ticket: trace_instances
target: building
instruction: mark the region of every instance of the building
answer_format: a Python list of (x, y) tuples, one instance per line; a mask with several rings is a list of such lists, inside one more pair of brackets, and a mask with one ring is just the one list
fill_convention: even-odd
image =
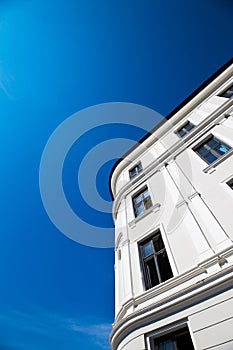
[(111, 177), (111, 189), (114, 197), (113, 214), (115, 226), (115, 320), (110, 338), (111, 350), (168, 350), (215, 349), (228, 350), (233, 349), (233, 183), (233, 63), (230, 62), (216, 74), (147, 136), (143, 142), (134, 147), (114, 168)]

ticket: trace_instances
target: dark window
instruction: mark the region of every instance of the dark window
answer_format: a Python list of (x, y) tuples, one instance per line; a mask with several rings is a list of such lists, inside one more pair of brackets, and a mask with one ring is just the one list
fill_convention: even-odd
[(231, 85), (231, 86), (224, 91), (224, 92), (219, 95), (219, 96), (227, 98), (229, 98), (233, 96), (233, 85)]
[(152, 237), (141, 243), (139, 247), (140, 248), (141, 258), (146, 289), (151, 288), (173, 277), (173, 275), (168, 258), (162, 237), (160, 231)]
[(167, 334), (158, 338), (154, 340), (154, 350), (194, 350), (194, 348), (191, 337), (188, 330), (188, 326), (184, 328), (180, 329), (172, 333)]
[(232, 179), (227, 183), (229, 187), (233, 190), (233, 179)]
[(199, 146), (194, 149), (195, 152), (203, 159), (209, 164), (213, 163), (213, 162), (226, 153), (232, 148), (213, 136), (211, 136), (211, 137)]
[(189, 121), (187, 123), (183, 125), (180, 129), (177, 130), (177, 134), (181, 137), (182, 137), (189, 133), (195, 126)]
[(136, 217), (142, 214), (145, 210), (149, 209), (152, 205), (152, 202), (147, 187), (140, 192), (132, 198), (134, 211)]
[(140, 161), (139, 163), (130, 170), (129, 169), (129, 173), (130, 179), (134, 178), (135, 176), (139, 174), (142, 170), (142, 165)]

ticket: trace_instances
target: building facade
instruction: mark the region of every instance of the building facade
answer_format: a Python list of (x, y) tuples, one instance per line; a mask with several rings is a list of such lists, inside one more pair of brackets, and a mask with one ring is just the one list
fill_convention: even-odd
[(111, 350), (185, 350), (198, 349), (228, 350), (233, 349), (233, 188), (233, 64), (229, 64), (218, 75), (213, 78), (193, 97), (153, 131), (143, 142), (133, 149), (117, 164), (111, 176), (111, 189), (114, 197), (113, 214), (115, 225), (115, 319), (110, 337)]

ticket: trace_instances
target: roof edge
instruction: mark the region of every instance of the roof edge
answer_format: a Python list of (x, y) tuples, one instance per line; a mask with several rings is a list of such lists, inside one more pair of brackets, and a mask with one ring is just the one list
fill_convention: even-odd
[(197, 88), (178, 105), (161, 121), (138, 141), (137, 143), (126, 152), (116, 161), (111, 170), (109, 177), (109, 189), (112, 199), (114, 199), (114, 198), (111, 187), (111, 182), (112, 176), (117, 166), (132, 152), (158, 129), (171, 118), (180, 110), (187, 104), (205, 88), (213, 81), (231, 65), (233, 64), (233, 58), (230, 59), (214, 73), (208, 78)]

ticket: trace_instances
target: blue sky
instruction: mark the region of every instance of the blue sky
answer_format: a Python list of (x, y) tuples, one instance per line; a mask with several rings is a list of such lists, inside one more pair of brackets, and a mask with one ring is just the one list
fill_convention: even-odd
[[(39, 164), (44, 147), (52, 132), (70, 115), (95, 104), (118, 101), (130, 102), (149, 107), (165, 116), (220, 67), (231, 58), (233, 50), (232, 30), (233, 4), (228, 0), (183, 1), (179, 0), (149, 1), (92, 1), (70, 1), (1, 0), (0, 5), (0, 98), (1, 120), (1, 187), (0, 274), (0, 350), (39, 350), (108, 349), (108, 335), (114, 316), (114, 290), (113, 249), (98, 249), (85, 246), (70, 240), (53, 225), (44, 209), (39, 190)], [(81, 209), (84, 219), (98, 221), (99, 226), (106, 225), (112, 229), (113, 225), (109, 213), (106, 224), (105, 218), (79, 203), (72, 162), (76, 159), (75, 146), (66, 160), (63, 180), (68, 199), (77, 212)], [(143, 136), (143, 131), (128, 127), (116, 128), (110, 126), (104, 130), (95, 133), (80, 146), (85, 153), (94, 145), (116, 133), (118, 137), (128, 137), (136, 140)], [(105, 199), (110, 200), (108, 189), (108, 178), (113, 160), (100, 167), (97, 180), (98, 190)]]

